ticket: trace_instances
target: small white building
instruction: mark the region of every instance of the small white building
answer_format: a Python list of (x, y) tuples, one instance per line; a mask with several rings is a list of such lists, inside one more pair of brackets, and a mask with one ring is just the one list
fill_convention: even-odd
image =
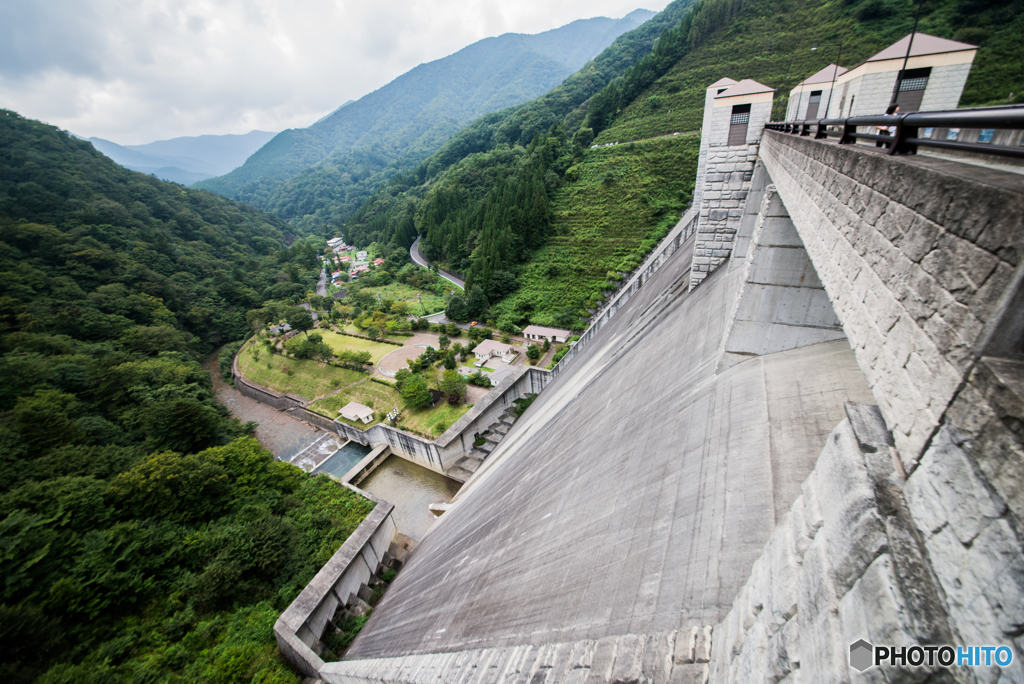
[(832, 85), (843, 74), (850, 70), (835, 64), (831, 64), (800, 83), (791, 91), (787, 111), (786, 120), (791, 121), (813, 120), (823, 118), (825, 110), (831, 105), (830, 100), (833, 96)]
[(572, 332), (567, 330), (534, 325), (529, 325), (523, 331), (523, 335), (526, 339), (540, 341), (549, 340), (553, 342), (564, 343), (572, 336)]
[(356, 402), (350, 402), (339, 410), (339, 414), (344, 418), (353, 421), (358, 421), (366, 424), (373, 420), (374, 413), (371, 408)]
[(357, 261), (366, 261), (368, 257), (368, 252), (364, 250), (365, 251), (361, 251), (357, 252), (356, 257)]
[[(791, 90), (786, 119), (799, 120), (883, 114), (890, 103), (897, 79), (906, 65), (897, 99), (901, 112), (949, 110), (957, 107), (977, 50), (977, 46), (920, 33), (905, 37), (851, 69), (839, 71), (829, 104), (829, 90), (832, 80), (832, 64)], [(818, 92), (818, 106), (815, 112), (810, 100)]]
[(506, 363), (510, 363), (518, 353), (512, 345), (505, 344), (492, 340), (484, 340), (477, 345), (472, 352), (479, 361), (485, 361), (490, 358), (496, 356)]

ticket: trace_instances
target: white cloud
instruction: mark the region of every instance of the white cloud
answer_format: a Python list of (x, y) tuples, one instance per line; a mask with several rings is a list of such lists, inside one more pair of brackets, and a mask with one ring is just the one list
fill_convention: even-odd
[(342, 0), (56, 0), (38, 2), (0, 2), (0, 106), (84, 135), (104, 137), (126, 145), (185, 135), (236, 133), (306, 126), (349, 99), (358, 99), (421, 63), (444, 57), (482, 38), (507, 32), (536, 33), (591, 16), (620, 17), (639, 7), (660, 11), (669, 0), (521, 0), (515, 3), (499, 0), (380, 0), (373, 2)]

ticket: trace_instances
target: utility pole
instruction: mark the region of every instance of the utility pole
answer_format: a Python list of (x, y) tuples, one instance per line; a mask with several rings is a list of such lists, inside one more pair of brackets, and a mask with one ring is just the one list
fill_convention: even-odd
[(833, 75), (830, 88), (830, 92), (825, 111), (824, 116), (818, 118), (829, 118), (829, 113), (830, 105), (838, 72), (838, 68), (840, 67), (841, 55), (843, 44), (830, 44), (811, 47), (811, 51), (816, 50), (820, 47), (838, 47), (837, 59), (833, 69)]
[(923, 5), (923, 0), (919, 0), (914, 23), (904, 60), (903, 67), (897, 76), (890, 104), (896, 104), (897, 99), (904, 76), (915, 36), (921, 9)]

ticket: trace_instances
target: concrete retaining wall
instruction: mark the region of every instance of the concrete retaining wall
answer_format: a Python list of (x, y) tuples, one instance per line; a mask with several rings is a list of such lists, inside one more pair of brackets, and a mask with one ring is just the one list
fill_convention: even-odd
[(366, 659), (328, 663), (321, 670), (320, 677), (331, 684), (379, 684), (383, 682), (401, 682), (409, 684), (435, 684), (445, 682), (501, 682), (599, 684), (624, 684), (638, 682), (654, 684), (706, 684), (713, 629), (709, 626), (694, 626), (686, 629), (647, 635), (630, 634), (570, 642), (481, 649), (444, 653), (411, 655), (403, 657)]
[(304, 398), (277, 392), (246, 379), (238, 368), (237, 354), (232, 366), (235, 387), (244, 395), (284, 411), (303, 421), (357, 443), (369, 446), (388, 445), (394, 454), (442, 474), (473, 449), (473, 444), (477, 434), (487, 429), (517, 399), (540, 392), (553, 376), (550, 371), (529, 367), (518, 367), (515, 374), (505, 379), (434, 442), (384, 424), (378, 424), (364, 430), (306, 409)]
[(397, 530), (392, 516), (393, 504), (377, 499), (377, 504), (356, 530), (277, 620), (274, 631), (282, 656), (300, 672), (309, 677), (318, 678), (324, 663), (319, 656), (320, 646), (319, 641), (329, 620), (333, 618), (339, 607), (345, 605), (378, 568)]

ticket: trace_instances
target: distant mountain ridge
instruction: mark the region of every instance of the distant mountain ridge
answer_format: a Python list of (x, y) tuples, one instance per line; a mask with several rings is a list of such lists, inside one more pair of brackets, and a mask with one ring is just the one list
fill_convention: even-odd
[(189, 185), (205, 179), (225, 174), (243, 164), (246, 159), (277, 134), (255, 130), (245, 134), (209, 135), (181, 137), (139, 145), (122, 145), (100, 138), (88, 138), (96, 149), (117, 163), (132, 170), (155, 175), (162, 179)]
[[(319, 228), (343, 220), (382, 183), (403, 167), (408, 168), (430, 155), (465, 124), (485, 114), (533, 99), (543, 94), (583, 66), (618, 37), (656, 15), (641, 8), (620, 19), (596, 18), (578, 20), (562, 27), (535, 35), (507, 34), (479, 41), (447, 57), (420, 65), (359, 100), (342, 107), (308, 128), (284, 130), (238, 168), (222, 177), (199, 182), (196, 186), (264, 208), (287, 218), (305, 218)], [(329, 197), (332, 210), (324, 212), (325, 192)]]

